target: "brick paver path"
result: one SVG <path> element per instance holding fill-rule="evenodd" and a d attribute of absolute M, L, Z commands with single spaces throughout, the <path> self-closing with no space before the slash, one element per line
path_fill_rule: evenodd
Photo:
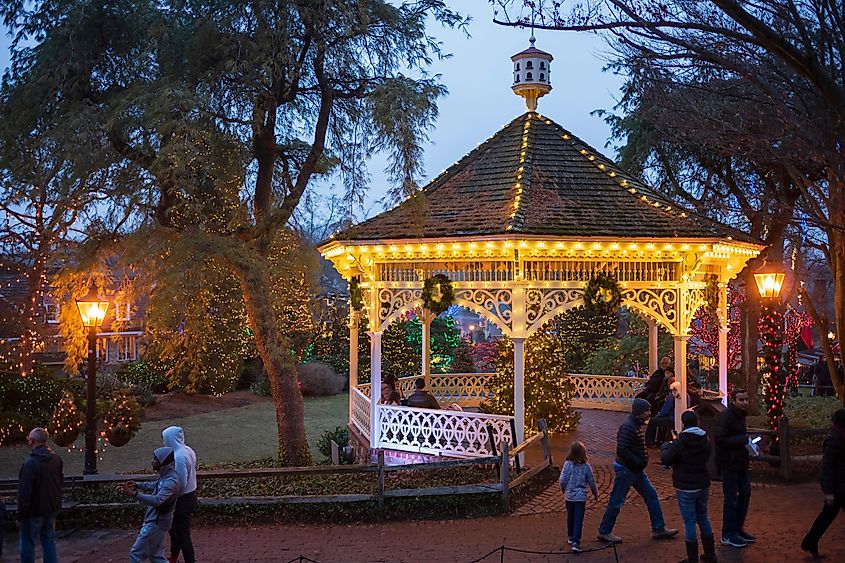
<path fill-rule="evenodd" d="M 502 545 L 532 551 L 562 551 L 567 548 L 561 496 L 556 484 L 510 516 L 452 521 L 397 522 L 377 524 L 311 526 L 307 525 L 195 529 L 193 534 L 199 562 L 288 562 L 302 555 L 320 563 L 375 562 L 440 563 L 470 563 Z M 756 544 L 743 550 L 718 546 L 720 560 L 729 563 L 790 563 L 810 561 L 797 546 L 821 507 L 822 497 L 817 484 L 809 483 L 786 486 L 754 486 L 747 528 L 759 538 Z M 601 547 L 594 537 L 612 481 L 610 469 L 616 429 L 624 414 L 585 411 L 577 437 L 586 443 L 603 493 L 598 504 L 589 503 L 584 530 L 584 548 Z M 675 563 L 684 556 L 683 540 L 655 541 L 650 539 L 647 512 L 638 496 L 632 492 L 614 531 L 625 539 L 617 548 L 620 562 Z M 59 540 L 60 562 L 126 561 L 135 531 L 103 531 L 99 532 L 74 532 Z M 483 562 L 614 562 L 611 551 L 576 555 L 537 555 L 507 552 L 502 560 L 497 552 Z M 651 463 L 647 470 L 659 492 L 668 525 L 681 528 L 681 522 L 671 486 L 671 473 Z M 820 546 L 828 561 L 845 561 L 845 516 L 839 516 Z M 710 517 L 717 534 L 721 524 L 722 500 L 718 482 L 711 489 Z M 555 463 L 559 465 L 573 436 L 553 440 Z M 15 561 L 15 539 L 10 537 L 3 563 Z"/>

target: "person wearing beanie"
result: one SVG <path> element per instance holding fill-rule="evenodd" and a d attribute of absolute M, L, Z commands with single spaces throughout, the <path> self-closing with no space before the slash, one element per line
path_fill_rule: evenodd
<path fill-rule="evenodd" d="M 716 563 L 715 544 L 712 527 L 708 515 L 708 505 L 710 478 L 706 465 L 710 455 L 711 447 L 705 431 L 700 428 L 697 413 L 687 410 L 681 416 L 683 429 L 676 440 L 663 444 L 661 451 L 661 464 L 673 467 L 673 481 L 680 513 L 683 519 L 685 544 L 687 557 L 684 561 L 688 563 L 695 563 L 699 561 L 696 523 L 701 533 L 703 551 L 702 562 Z"/>
<path fill-rule="evenodd" d="M 820 482 L 824 498 L 822 510 L 801 543 L 801 549 L 809 553 L 813 558 L 818 559 L 822 557 L 817 550 L 820 539 L 841 510 L 845 510 L 845 409 L 839 409 L 832 416 L 831 432 L 825 440 L 823 448 Z"/>
<path fill-rule="evenodd" d="M 152 461 L 152 467 L 159 475 L 158 481 L 138 483 L 130 480 L 117 487 L 119 491 L 138 500 L 146 509 L 141 529 L 130 551 L 129 563 L 141 563 L 148 560 L 154 563 L 168 563 L 164 549 L 165 537 L 172 524 L 174 510 L 180 493 L 180 483 L 175 468 L 174 450 L 168 446 L 155 449 Z"/>
<path fill-rule="evenodd" d="M 196 471 L 197 463 L 196 454 L 192 448 L 186 445 L 183 430 L 180 426 L 171 426 L 162 431 L 163 445 L 169 447 L 174 450 L 175 470 L 180 482 L 180 495 L 176 504 L 173 519 L 173 523 L 169 532 L 171 541 L 170 555 L 169 559 L 170 563 L 174 563 L 178 560 L 179 552 L 183 554 L 185 563 L 194 563 L 195 555 L 190 532 L 191 524 L 191 517 L 196 505 L 197 493 Z"/>
<path fill-rule="evenodd" d="M 617 436 L 616 460 L 613 465 L 615 473 L 614 483 L 608 504 L 598 530 L 598 540 L 614 543 L 622 542 L 622 538 L 612 533 L 615 523 L 628 492 L 632 486 L 643 497 L 650 516 L 653 539 L 666 539 L 674 537 L 678 533 L 677 529 L 666 528 L 662 511 L 657 493 L 644 470 L 648 462 L 648 455 L 645 447 L 643 427 L 650 417 L 651 405 L 647 400 L 638 398 L 633 401 L 631 413 L 620 427 Z"/>

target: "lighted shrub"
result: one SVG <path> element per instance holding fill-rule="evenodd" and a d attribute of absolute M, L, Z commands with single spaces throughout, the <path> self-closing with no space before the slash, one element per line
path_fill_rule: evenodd
<path fill-rule="evenodd" d="M 304 396 L 322 396 L 337 395 L 343 390 L 345 383 L 345 378 L 337 374 L 331 366 L 327 364 L 319 362 L 312 362 L 298 365 L 298 376 L 301 383 L 301 389 Z"/>

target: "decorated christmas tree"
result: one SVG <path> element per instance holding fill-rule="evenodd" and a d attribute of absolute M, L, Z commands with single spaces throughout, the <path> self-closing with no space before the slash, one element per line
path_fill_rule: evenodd
<path fill-rule="evenodd" d="M 526 428 L 536 428 L 538 419 L 545 419 L 551 432 L 563 432 L 571 430 L 577 426 L 580 415 L 571 405 L 574 386 L 568 377 L 563 360 L 566 346 L 564 338 L 549 331 L 540 331 L 525 341 L 525 406 Z M 501 339 L 498 344 L 496 359 L 496 372 L 488 388 L 494 396 L 483 404 L 482 408 L 489 412 L 512 415 L 514 411 L 513 386 L 514 369 L 513 362 L 513 342 L 508 339 Z"/>

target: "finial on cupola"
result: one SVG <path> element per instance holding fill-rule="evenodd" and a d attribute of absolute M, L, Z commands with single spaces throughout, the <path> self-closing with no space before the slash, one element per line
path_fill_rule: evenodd
<path fill-rule="evenodd" d="M 528 111 L 536 111 L 538 99 L 551 91 L 552 87 L 550 81 L 550 64 L 553 59 L 551 54 L 538 49 L 534 46 L 536 41 L 532 28 L 529 48 L 510 57 L 514 64 L 512 89 L 514 93 L 524 98 Z"/>

